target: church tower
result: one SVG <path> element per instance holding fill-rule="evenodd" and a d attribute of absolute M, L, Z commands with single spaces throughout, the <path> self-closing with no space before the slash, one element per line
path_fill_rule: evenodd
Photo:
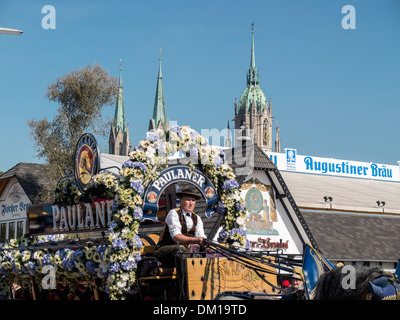
<path fill-rule="evenodd" d="M 252 24 L 251 55 L 249 69 L 247 73 L 246 83 L 247 85 L 243 92 L 238 103 L 235 99 L 235 130 L 246 129 L 246 135 L 253 133 L 253 142 L 266 151 L 272 152 L 272 108 L 271 99 L 267 100 L 266 96 L 260 86 L 260 78 L 258 70 L 255 63 L 254 34 L 254 24 Z M 278 145 L 280 146 L 280 141 Z"/>
<path fill-rule="evenodd" d="M 109 139 L 109 154 L 113 154 L 127 156 L 129 155 L 131 146 L 129 136 L 129 129 L 126 124 L 124 107 L 123 92 L 122 72 L 121 63 L 120 64 L 120 70 L 118 91 L 118 95 L 116 104 L 114 117 L 110 132 Z"/>
<path fill-rule="evenodd" d="M 159 61 L 159 68 L 158 73 L 156 90 L 154 106 L 153 111 L 153 115 L 149 123 L 149 131 L 158 129 L 162 129 L 166 133 L 169 129 L 169 122 L 166 116 L 164 99 L 163 86 L 162 78 L 161 61 L 161 55 Z"/>

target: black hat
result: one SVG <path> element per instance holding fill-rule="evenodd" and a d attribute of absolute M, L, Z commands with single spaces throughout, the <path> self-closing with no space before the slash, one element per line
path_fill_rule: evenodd
<path fill-rule="evenodd" d="M 202 198 L 199 194 L 193 191 L 188 189 L 185 189 L 180 192 L 177 192 L 176 195 L 180 198 L 184 197 L 185 196 L 192 197 L 196 199 L 196 200 L 200 200 L 198 199 Z"/>

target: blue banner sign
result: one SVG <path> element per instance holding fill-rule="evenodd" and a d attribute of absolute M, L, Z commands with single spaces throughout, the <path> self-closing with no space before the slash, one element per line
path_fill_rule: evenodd
<path fill-rule="evenodd" d="M 400 181 L 400 171 L 398 165 L 390 165 L 368 162 L 364 162 L 348 160 L 299 155 L 296 149 L 285 149 L 286 153 L 279 153 L 267 152 L 270 158 L 278 168 L 279 170 L 288 171 L 293 171 L 307 173 L 328 175 L 343 176 L 347 177 L 386 180 L 393 181 Z"/>

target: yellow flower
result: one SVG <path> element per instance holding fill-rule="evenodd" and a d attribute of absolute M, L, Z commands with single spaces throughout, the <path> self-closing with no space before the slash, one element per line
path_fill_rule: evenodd
<path fill-rule="evenodd" d="M 22 239 L 21 237 L 20 244 L 20 245 L 25 246 L 29 245 L 28 244 L 28 239 L 23 237 Z"/>
<path fill-rule="evenodd" d="M 31 255 L 32 254 L 28 251 L 25 251 L 22 258 L 22 261 L 26 261 L 30 259 Z"/>
<path fill-rule="evenodd" d="M 139 195 L 135 195 L 133 199 L 134 203 L 137 205 L 141 205 L 142 203 L 142 199 Z"/>
<path fill-rule="evenodd" d="M 144 140 L 140 141 L 139 143 L 143 148 L 147 148 L 150 147 L 151 144 L 150 141 Z"/>
<path fill-rule="evenodd" d="M 109 259 L 111 263 L 116 262 L 118 258 L 118 255 L 116 254 L 111 254 L 110 259 Z"/>
<path fill-rule="evenodd" d="M 140 169 L 137 169 L 133 170 L 133 176 L 137 178 L 141 178 L 143 175 L 141 170 Z"/>
<path fill-rule="evenodd" d="M 133 174 L 133 169 L 128 167 L 126 168 L 122 168 L 120 171 L 121 175 L 127 177 L 125 176 L 129 176 Z"/>
<path fill-rule="evenodd" d="M 84 264 L 82 262 L 79 262 L 75 263 L 75 265 L 78 269 L 80 272 L 85 273 L 86 273 L 86 269 Z"/>
<path fill-rule="evenodd" d="M 97 252 L 94 252 L 93 255 L 92 260 L 97 263 L 100 263 L 101 259 L 101 255 Z"/>
<path fill-rule="evenodd" d="M 130 225 L 128 224 L 132 221 L 132 217 L 130 215 L 126 214 L 122 216 L 121 219 L 121 221 L 126 225 Z"/>
<path fill-rule="evenodd" d="M 85 250 L 85 255 L 87 260 L 91 260 L 93 256 L 93 251 L 95 250 L 94 248 L 90 248 L 90 249 Z"/>
<path fill-rule="evenodd" d="M 226 173 L 226 177 L 229 179 L 235 179 L 235 174 L 231 171 L 230 171 Z"/>
<path fill-rule="evenodd" d="M 2 263 L 2 267 L 6 270 L 11 270 L 12 268 L 11 263 L 8 261 Z"/>
<path fill-rule="evenodd" d="M 133 191 L 133 190 L 129 188 L 121 191 L 125 194 L 124 195 L 130 196 L 128 195 L 132 195 Z"/>
<path fill-rule="evenodd" d="M 57 254 L 54 258 L 55 262 L 57 265 L 61 263 L 62 263 L 61 257 L 58 255 Z"/>

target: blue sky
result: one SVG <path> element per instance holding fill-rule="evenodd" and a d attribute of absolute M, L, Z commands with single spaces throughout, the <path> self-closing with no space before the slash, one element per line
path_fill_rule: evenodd
<path fill-rule="evenodd" d="M 59 77 L 95 62 L 117 77 L 121 58 L 123 73 L 125 110 L 133 144 L 144 138 L 153 109 L 160 47 L 162 52 L 163 82 L 167 117 L 199 131 L 203 128 L 223 130 L 233 115 L 234 98 L 239 98 L 246 84 L 246 75 L 250 62 L 251 22 L 255 24 L 256 65 L 260 73 L 260 85 L 267 97 L 271 97 L 275 124 L 279 121 L 282 147 L 297 148 L 299 154 L 392 164 L 396 164 L 400 157 L 398 140 L 400 129 L 400 0 L 302 0 L 228 0 L 76 1 L 72 0 L 22 1 L 0 0 L 0 26 L 24 30 L 22 36 L 0 35 L 0 171 L 6 171 L 19 162 L 38 162 L 26 121 L 45 117 L 52 119 L 58 107 L 44 98 L 47 85 Z M 342 29 L 342 7 L 346 5 L 353 5 L 356 11 L 356 29 Z M 42 20 L 45 15 L 41 12 L 44 5 L 52 5 L 56 10 L 56 29 L 42 29 Z M 108 106 L 104 113 L 104 117 L 112 117 L 115 106 Z M 104 150 L 105 141 L 99 138 L 100 148 Z"/>

